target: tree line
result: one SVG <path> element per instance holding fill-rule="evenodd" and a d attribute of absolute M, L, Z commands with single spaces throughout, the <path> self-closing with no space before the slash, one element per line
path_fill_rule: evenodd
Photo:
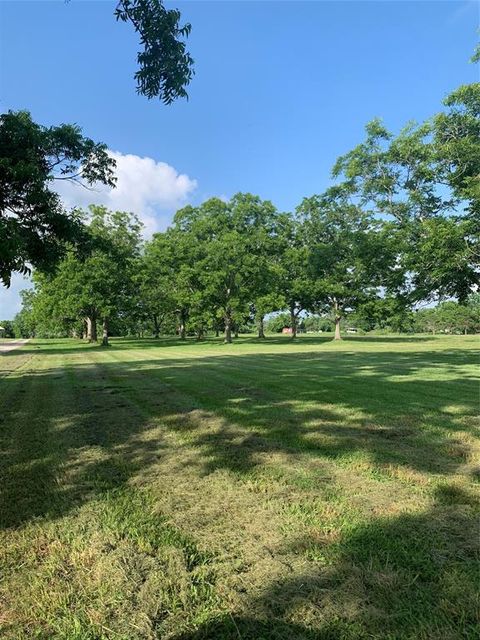
<path fill-rule="evenodd" d="M 344 331 L 361 335 L 370 332 L 377 334 L 390 333 L 472 334 L 480 333 L 480 293 L 472 293 L 464 305 L 454 301 L 444 301 L 436 305 L 412 310 L 407 306 L 398 303 L 396 299 L 389 297 L 371 300 L 361 306 L 354 312 L 348 313 L 341 323 Z M 303 333 L 330 333 L 334 331 L 334 326 L 331 318 L 327 315 L 309 314 L 299 320 L 298 330 Z M 289 316 L 285 313 L 279 313 L 270 317 L 266 323 L 266 330 L 270 333 L 277 333 L 286 332 L 286 328 L 290 328 Z M 247 325 L 241 328 L 247 332 L 252 328 Z"/>
<path fill-rule="evenodd" d="M 222 332 L 228 343 L 243 324 L 255 322 L 259 337 L 265 336 L 264 318 L 277 311 L 286 311 L 293 338 L 307 313 L 330 320 L 337 340 L 346 315 L 369 326 L 381 326 L 386 317 L 403 319 L 407 325 L 397 322 L 398 330 L 409 330 L 405 319 L 421 303 L 448 299 L 467 309 L 480 280 L 480 83 L 461 86 L 446 98 L 444 109 L 424 123 L 407 125 L 397 136 L 388 131 L 378 119 L 367 124 L 365 141 L 337 160 L 333 169 L 334 184 L 323 193 L 303 199 L 293 213 L 279 212 L 270 201 L 248 193 L 235 194 L 228 202 L 214 197 L 198 206 L 186 206 L 177 212 L 169 229 L 143 241 L 141 224 L 135 215 L 125 212 L 113 212 L 97 205 L 73 214 L 79 240 L 61 242 L 61 257 L 54 272 L 39 268 L 34 273 L 34 290 L 23 294 L 24 307 L 17 320 L 23 334 L 76 335 L 95 342 L 100 328 L 104 345 L 111 334 L 178 332 L 181 339 L 194 332 L 200 339 L 207 331 Z M 70 131 L 72 145 L 90 145 L 87 177 L 113 180 L 105 150 L 80 137 L 78 131 Z M 59 156 L 58 163 L 69 176 L 74 169 Z M 15 265 L 13 258 L 4 270 L 4 279 Z M 465 323 L 464 330 L 471 331 L 474 323 Z"/>

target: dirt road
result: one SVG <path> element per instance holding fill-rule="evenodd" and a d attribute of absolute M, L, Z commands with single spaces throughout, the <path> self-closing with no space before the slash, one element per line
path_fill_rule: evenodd
<path fill-rule="evenodd" d="M 0 342 L 0 353 L 4 353 L 12 350 L 18 348 L 24 344 L 28 342 L 28 339 L 22 339 L 20 340 L 13 340 L 6 342 Z"/>

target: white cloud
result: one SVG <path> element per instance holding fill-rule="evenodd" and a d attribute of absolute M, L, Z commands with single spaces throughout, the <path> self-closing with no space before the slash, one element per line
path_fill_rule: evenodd
<path fill-rule="evenodd" d="M 99 184 L 90 189 L 68 182 L 56 182 L 55 187 L 67 207 L 86 207 L 90 204 L 102 204 L 113 210 L 122 210 L 136 213 L 145 225 L 147 235 L 166 228 L 174 212 L 186 203 L 197 186 L 197 181 L 184 174 L 179 174 L 175 168 L 164 162 L 158 162 L 151 158 L 111 151 L 110 155 L 116 160 L 116 187 L 112 188 Z"/>

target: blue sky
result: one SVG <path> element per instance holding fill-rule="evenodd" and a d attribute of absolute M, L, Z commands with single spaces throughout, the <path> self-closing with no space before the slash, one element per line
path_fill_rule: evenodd
<path fill-rule="evenodd" d="M 117 24 L 112 15 L 115 3 L 106 1 L 10 2 L 0 1 L 0 109 L 28 109 L 39 123 L 77 122 L 88 136 L 106 143 L 120 157 L 121 189 L 116 193 L 100 193 L 92 198 L 118 208 L 131 208 L 142 214 L 149 231 L 166 227 L 175 209 L 186 202 L 197 203 L 212 195 L 229 196 L 238 191 L 249 191 L 271 200 L 282 210 L 292 210 L 303 197 L 322 191 L 329 183 L 330 168 L 337 157 L 362 140 L 364 123 L 380 115 L 388 126 L 396 131 L 409 120 L 423 120 L 440 108 L 442 98 L 459 84 L 478 80 L 478 68 L 468 63 L 477 39 L 479 4 L 471 1 L 445 2 L 360 2 L 196 1 L 172 3 L 193 26 L 188 48 L 196 61 L 196 75 L 189 89 L 190 99 L 167 107 L 136 95 L 133 78 L 137 46 L 136 36 L 128 25 Z M 0 290 L 0 319 L 11 318 L 18 308 L 18 288 L 24 285 L 16 280 L 10 292 Z M 66 189 L 63 194 L 67 204 L 87 204 L 85 194 Z"/>

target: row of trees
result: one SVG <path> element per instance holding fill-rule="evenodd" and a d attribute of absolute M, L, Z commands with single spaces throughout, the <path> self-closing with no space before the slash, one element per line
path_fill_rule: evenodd
<path fill-rule="evenodd" d="M 335 163 L 336 184 L 324 193 L 304 199 L 292 214 L 278 212 L 271 202 L 250 194 L 236 194 L 228 203 L 215 197 L 196 207 L 188 206 L 177 212 L 170 228 L 144 243 L 139 222 L 135 215 L 92 206 L 88 212 L 75 212 L 75 218 L 83 230 L 84 242 L 64 244 L 64 256 L 54 274 L 35 273 L 35 291 L 25 295 L 24 315 L 45 332 L 79 334 L 96 341 L 98 324 L 102 325 L 103 341 L 107 345 L 109 333 L 159 332 L 177 329 L 181 339 L 191 330 L 201 337 L 207 329 L 224 332 L 227 343 L 237 328 L 251 318 L 256 322 L 260 336 L 264 335 L 264 316 L 278 310 L 287 310 L 293 337 L 305 312 L 331 317 L 337 339 L 345 314 L 370 314 L 370 323 L 380 324 L 379 317 L 402 317 L 419 302 L 453 298 L 464 304 L 480 282 L 480 83 L 459 88 L 445 100 L 447 109 L 421 125 L 409 125 L 395 138 L 377 119 L 369 124 L 365 141 Z M 110 170 L 103 156 L 102 172 Z"/>
<path fill-rule="evenodd" d="M 395 299 L 387 297 L 369 301 L 358 307 L 356 311 L 347 314 L 342 323 L 344 329 L 348 332 L 364 333 L 373 331 L 377 333 L 438 333 L 457 334 L 480 333 L 480 294 L 472 293 L 465 304 L 460 304 L 454 301 L 445 301 L 437 305 L 413 310 L 403 305 L 399 305 Z M 332 332 L 335 328 L 331 319 L 328 315 L 309 314 L 301 318 L 298 327 L 302 333 Z M 266 330 L 271 333 L 279 333 L 290 327 L 290 319 L 287 313 L 281 313 L 270 316 L 266 324 Z M 244 330 L 249 329 L 248 324 Z"/>
<path fill-rule="evenodd" d="M 454 301 L 446 301 L 434 306 L 412 310 L 409 306 L 392 297 L 382 297 L 369 300 L 358 306 L 355 311 L 348 311 L 339 323 L 347 332 L 364 333 L 372 331 L 378 333 L 438 333 L 455 334 L 480 333 L 480 293 L 472 293 L 464 305 Z M 22 292 L 23 303 L 22 308 L 13 321 L 7 320 L 0 321 L 3 337 L 13 338 L 82 336 L 88 337 L 88 323 L 65 317 L 55 311 L 55 303 L 50 299 L 50 308 L 46 307 L 46 293 L 37 291 L 27 290 Z M 163 308 L 158 304 L 158 315 L 127 313 L 124 320 L 114 315 L 112 326 L 114 334 L 127 335 L 153 335 L 157 337 L 162 333 L 172 335 L 179 333 L 183 338 L 196 333 L 198 340 L 210 329 L 218 334 L 223 324 L 221 319 L 212 318 L 204 323 L 193 318 L 190 324 L 176 314 L 173 306 Z M 236 332 L 252 333 L 257 331 L 260 337 L 265 337 L 265 333 L 279 333 L 293 328 L 290 312 L 271 313 L 265 321 L 256 325 L 252 308 L 250 314 L 244 316 L 234 325 Z M 296 321 L 296 329 L 302 333 L 333 333 L 336 326 L 330 313 L 319 314 L 310 312 L 303 315 Z M 95 328 L 90 330 L 90 339 L 96 339 L 96 322 Z"/>
<path fill-rule="evenodd" d="M 480 333 L 480 294 L 472 294 L 466 305 L 461 305 L 451 301 L 444 302 L 433 308 L 422 309 L 415 314 L 413 327 L 417 332 L 432 333 L 432 334 L 439 333 Z"/>
<path fill-rule="evenodd" d="M 393 298 L 382 298 L 372 300 L 361 306 L 354 312 L 347 314 L 341 323 L 347 332 L 352 331 L 362 334 L 367 332 L 394 333 L 470 334 L 480 333 L 480 294 L 474 292 L 465 304 L 460 304 L 454 301 L 445 301 L 435 306 L 414 310 L 404 306 L 399 306 Z M 39 311 L 37 305 L 33 306 L 34 295 L 31 290 L 26 290 L 22 292 L 23 308 L 15 317 L 13 321 L 5 320 L 0 322 L 3 337 L 9 338 L 50 337 L 64 337 L 80 331 L 83 326 L 60 321 Z M 149 334 L 160 335 L 160 328 L 164 334 L 175 334 L 179 328 L 174 313 L 165 313 L 155 326 L 154 319 L 149 320 L 130 318 L 130 322 L 123 323 L 116 320 L 113 325 L 114 331 L 123 334 L 142 335 Z M 330 315 L 310 314 L 301 317 L 297 323 L 298 331 L 302 333 L 333 333 L 336 327 Z M 291 315 L 283 311 L 269 316 L 265 323 L 265 331 L 269 333 L 279 333 L 291 328 Z M 251 333 L 258 331 L 253 316 L 248 316 L 237 327 L 242 333 Z M 218 332 L 220 323 L 210 327 Z"/>

